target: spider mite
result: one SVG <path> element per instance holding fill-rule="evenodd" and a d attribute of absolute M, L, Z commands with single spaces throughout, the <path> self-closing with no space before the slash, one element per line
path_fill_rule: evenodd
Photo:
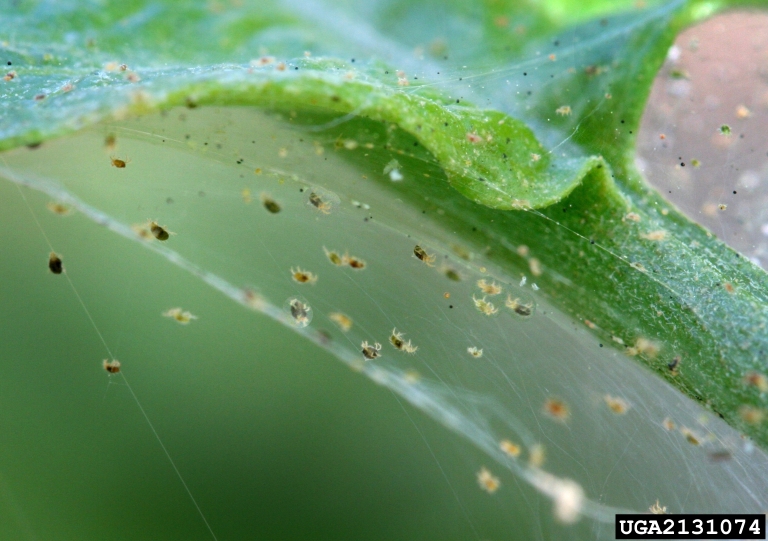
<path fill-rule="evenodd" d="M 299 283 L 304 283 L 315 284 L 319 278 L 313 273 L 308 271 L 303 270 L 299 267 L 293 268 L 293 266 L 290 270 L 293 280 Z"/>
<path fill-rule="evenodd" d="M 656 502 L 649 507 L 649 512 L 653 514 L 666 514 L 667 512 L 667 507 L 665 506 L 661 506 L 659 501 L 657 498 Z"/>
<path fill-rule="evenodd" d="M 517 314 L 523 317 L 528 317 L 532 315 L 533 309 L 533 302 L 524 303 L 518 298 L 513 299 L 509 295 L 505 301 L 505 305 L 512 310 Z"/>
<path fill-rule="evenodd" d="M 60 216 L 69 216 L 72 212 L 72 208 L 67 205 L 59 202 L 49 201 L 46 206 L 51 212 Z"/>
<path fill-rule="evenodd" d="M 483 356 L 483 349 L 472 346 L 467 348 L 467 352 L 474 357 L 478 358 Z"/>
<path fill-rule="evenodd" d="M 102 363 L 103 368 L 110 374 L 118 373 L 120 370 L 121 363 L 117 360 L 108 361 L 108 359 L 104 359 Z"/>
<path fill-rule="evenodd" d="M 566 422 L 570 416 L 570 411 L 567 405 L 561 400 L 554 398 L 549 398 L 544 402 L 543 411 L 552 418 L 560 422 Z"/>
<path fill-rule="evenodd" d="M 473 296 L 473 300 L 475 305 L 478 310 L 484 314 L 489 316 L 494 315 L 498 312 L 498 309 L 490 302 L 486 300 L 485 296 L 480 299 L 478 299 Z"/>
<path fill-rule="evenodd" d="M 409 353 L 415 353 L 419 347 L 412 345 L 411 340 L 405 341 L 403 339 L 403 333 L 397 331 L 397 329 L 393 329 L 389 338 L 390 343 L 397 349 L 404 352 Z"/>
<path fill-rule="evenodd" d="M 500 486 L 500 480 L 496 477 L 492 475 L 490 471 L 483 466 L 477 474 L 477 480 L 481 488 L 490 494 L 492 494 L 497 491 Z"/>
<path fill-rule="evenodd" d="M 306 327 L 310 323 L 312 318 L 311 307 L 300 299 L 294 297 L 288 300 L 288 309 L 295 324 L 299 327 Z"/>
<path fill-rule="evenodd" d="M 314 192 L 311 192 L 309 196 L 309 203 L 320 211 L 325 214 L 330 214 L 332 206 L 331 202 L 323 199 L 321 196 Z"/>
<path fill-rule="evenodd" d="M 414 248 L 413 253 L 415 257 L 423 262 L 429 266 L 433 266 L 436 259 L 436 255 L 429 254 L 421 247 L 417 244 Z"/>
<path fill-rule="evenodd" d="M 667 365 L 669 371 L 672 376 L 678 375 L 679 371 L 679 367 L 681 360 L 681 356 L 677 355 Z"/>
<path fill-rule="evenodd" d="M 622 415 L 626 413 L 630 406 L 625 400 L 619 397 L 615 397 L 610 395 L 604 395 L 604 400 L 609 409 L 614 413 L 618 415 Z"/>
<path fill-rule="evenodd" d="M 351 328 L 353 324 L 353 320 L 348 316 L 342 313 L 338 312 L 333 312 L 335 313 L 330 313 L 328 317 L 335 323 L 336 323 L 343 332 L 348 332 Z"/>
<path fill-rule="evenodd" d="M 485 295 L 493 296 L 501 293 L 502 289 L 500 285 L 495 282 L 488 282 L 484 279 L 477 280 L 477 286 Z"/>
<path fill-rule="evenodd" d="M 61 259 L 58 255 L 53 252 L 51 252 L 49 256 L 48 267 L 51 272 L 55 274 L 61 274 L 63 270 L 63 264 Z"/>
<path fill-rule="evenodd" d="M 743 381 L 745 384 L 756 387 L 762 393 L 768 392 L 768 378 L 763 374 L 754 371 L 750 371 L 744 376 Z"/>
<path fill-rule="evenodd" d="M 274 214 L 279 213 L 281 209 L 280 205 L 268 195 L 261 193 L 261 201 L 265 209 Z"/>
<path fill-rule="evenodd" d="M 346 262 L 349 267 L 355 270 L 363 270 L 366 266 L 366 262 L 354 256 L 345 255 Z"/>
<path fill-rule="evenodd" d="M 126 158 L 126 160 L 125 160 L 111 156 L 110 159 L 111 165 L 117 168 L 125 168 L 127 164 L 131 161 L 130 160 Z"/>
<path fill-rule="evenodd" d="M 328 259 L 331 263 L 337 266 L 341 266 L 347 263 L 346 262 L 345 258 L 335 251 L 329 250 L 327 248 L 323 247 L 324 252 Z"/>
<path fill-rule="evenodd" d="M 171 233 L 161 226 L 154 221 L 149 221 L 149 227 L 150 231 L 154 237 L 158 240 L 163 241 L 168 240 Z"/>
<path fill-rule="evenodd" d="M 546 456 L 546 452 L 545 447 L 541 444 L 535 444 L 529 448 L 529 466 L 536 468 L 540 468 L 544 464 Z"/>
<path fill-rule="evenodd" d="M 516 458 L 521 454 L 521 450 L 520 446 L 510 441 L 505 439 L 500 442 L 500 447 L 502 451 L 506 454 L 511 457 Z"/>
<path fill-rule="evenodd" d="M 176 307 L 168 310 L 162 314 L 165 317 L 173 318 L 178 322 L 184 325 L 190 323 L 194 319 L 198 317 L 190 313 L 192 312 L 182 310 L 182 308 Z"/>
<path fill-rule="evenodd" d="M 376 341 L 373 345 L 369 345 L 368 341 L 363 341 L 361 345 L 362 351 L 363 356 L 368 360 L 372 360 L 377 358 L 380 356 L 381 344 Z"/>

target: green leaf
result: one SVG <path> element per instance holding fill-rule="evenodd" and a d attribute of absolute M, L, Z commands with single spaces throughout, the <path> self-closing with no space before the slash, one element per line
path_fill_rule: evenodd
<path fill-rule="evenodd" d="M 476 279 L 500 277 L 513 305 L 535 300 L 562 331 L 570 325 L 557 310 L 584 324 L 602 342 L 630 355 L 765 447 L 768 429 L 744 416 L 745 407 L 760 411 L 767 406 L 759 385 L 744 383 L 748 373 L 762 374 L 768 338 L 768 282 L 766 274 L 681 215 L 646 184 L 634 167 L 634 141 L 649 87 L 677 31 L 725 6 L 701 2 L 660 2 L 643 9 L 607 2 L 549 4 L 384 1 L 338 5 L 308 2 L 232 5 L 128 2 L 93 8 L 75 3 L 25 4 L 4 16 L 1 59 L 10 63 L 0 87 L 0 147 L 7 164 L 0 172 L 14 182 L 41 190 L 128 239 L 139 240 L 128 225 L 161 210 L 175 219 L 170 246 L 145 245 L 233 299 L 294 328 L 290 315 L 277 306 L 293 293 L 282 284 L 293 261 L 268 242 L 258 248 L 276 267 L 270 268 L 242 253 L 252 242 L 251 215 L 239 207 L 238 182 L 249 187 L 254 168 L 265 174 L 268 190 L 286 208 L 277 216 L 302 216 L 272 233 L 287 249 L 320 264 L 324 242 L 331 250 L 358 249 L 370 268 L 348 280 L 382 306 L 380 313 L 359 307 L 369 341 L 416 309 L 397 298 L 412 296 L 423 307 L 438 307 L 431 288 L 447 289 L 436 272 L 465 279 L 451 294 L 461 318 L 406 331 L 432 363 L 441 350 L 447 364 L 464 367 L 469 338 L 516 331 L 521 318 L 507 310 L 499 324 L 483 320 L 470 301 Z M 504 463 L 490 420 L 500 411 L 520 413 L 508 394 L 521 391 L 487 385 L 501 374 L 510 380 L 517 358 L 473 370 L 426 365 L 436 376 L 420 390 L 408 385 L 408 366 L 361 364 L 358 342 L 313 326 L 293 330 L 392 390 Z M 316 193 L 335 207 L 331 216 L 304 217 L 307 201 L 292 199 L 286 186 Z M 511 465 L 511 469 L 558 502 L 564 490 L 541 470 Z M 353 232 L 367 203 L 383 232 L 358 247 Z M 125 171 L 113 168 L 98 149 L 107 134 L 117 134 L 122 158 L 131 158 Z M 341 301 L 333 296 L 342 284 L 309 298 L 316 314 L 329 315 Z M 432 270 L 410 256 L 417 242 L 441 260 Z M 581 511 L 595 520 L 608 520 L 611 510 L 590 501 Z M 514 429 L 528 447 L 548 435 L 532 436 L 528 419 Z M 583 405 L 606 389 L 582 381 L 583 395 L 572 399 Z M 217 107 L 236 108 L 255 107 L 265 115 L 243 112 L 217 120 Z M 206 215 L 197 193 L 214 193 L 216 212 Z M 585 359 L 592 342 L 574 340 L 574 358 Z M 538 284 L 536 293 L 515 284 L 522 274 Z M 334 159 L 327 170 L 308 142 Z M 165 197 L 187 210 L 175 214 L 160 203 Z M 253 154 L 249 142 L 274 152 Z M 496 352 L 515 348 L 496 339 Z M 302 240 L 316 229 L 328 237 Z M 558 388 L 554 378 L 533 386 Z M 478 393 L 496 408 L 462 393 Z M 562 459 L 572 477 L 579 466 Z M 273 149 L 267 131 L 285 146 Z M 539 321 L 541 336 L 556 332 Z M 202 170 L 218 182 L 204 183 Z M 257 222 L 267 231 L 276 222 Z"/>

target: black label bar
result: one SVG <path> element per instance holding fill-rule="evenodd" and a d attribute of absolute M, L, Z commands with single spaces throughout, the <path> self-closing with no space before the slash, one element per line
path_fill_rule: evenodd
<path fill-rule="evenodd" d="M 660 540 L 664 539 L 733 540 L 766 539 L 766 514 L 682 514 L 672 515 L 626 514 L 617 514 L 615 524 L 615 536 L 617 540 L 624 539 Z"/>

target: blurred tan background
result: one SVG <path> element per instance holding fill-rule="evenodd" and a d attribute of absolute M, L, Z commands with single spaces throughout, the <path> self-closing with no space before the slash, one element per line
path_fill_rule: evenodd
<path fill-rule="evenodd" d="M 685 213 L 763 268 L 768 268 L 768 14 L 740 12 L 718 17 L 684 32 L 679 36 L 655 82 L 638 138 L 638 165 L 652 183 Z M 722 125 L 730 127 L 730 135 L 723 134 Z"/>

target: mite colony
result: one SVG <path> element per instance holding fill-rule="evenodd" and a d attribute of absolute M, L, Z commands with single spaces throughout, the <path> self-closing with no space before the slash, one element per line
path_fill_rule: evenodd
<path fill-rule="evenodd" d="M 497 314 L 499 309 L 487 298 L 503 294 L 503 287 L 495 281 L 482 278 L 475 283 L 482 297 L 472 296 L 474 305 L 479 312 L 488 316 Z M 300 298 L 292 297 L 283 306 L 297 327 L 306 327 L 312 320 L 312 308 Z M 156 221 L 148 220 L 144 224 L 133 227 L 138 236 L 145 240 L 167 241 L 173 233 Z M 339 267 L 347 267 L 358 271 L 366 268 L 366 262 L 359 257 L 322 247 L 330 264 Z M 323 214 L 330 214 L 337 198 L 317 187 L 309 193 L 307 204 Z M 564 422 L 571 416 L 568 406 L 560 400 L 550 397 L 544 404 L 543 412 L 557 421 Z M 419 347 L 404 338 L 404 333 L 393 328 L 387 339 L 396 350 L 410 354 L 416 353 Z M 484 491 L 493 494 L 500 488 L 500 480 L 483 466 L 477 474 L 477 482 Z M 534 305 L 508 295 L 504 304 L 516 314 L 526 317 L 532 314 Z M 316 284 L 319 276 L 298 266 L 289 268 L 292 280 L 300 284 Z M 177 306 L 161 314 L 185 326 L 198 317 Z M 378 359 L 381 355 L 382 345 L 378 342 L 363 341 L 360 345 L 362 356 L 367 361 Z M 353 319 L 341 312 L 332 312 L 327 316 L 343 332 L 349 332 L 353 325 Z M 429 267 L 434 267 L 438 257 L 417 244 L 413 249 L 413 256 Z M 604 399 L 608 407 L 616 414 L 624 414 L 630 407 L 623 399 L 606 395 Z M 544 460 L 544 447 L 534 444 L 529 450 L 529 463 L 531 467 L 542 467 Z M 522 451 L 521 446 L 506 439 L 499 442 L 500 450 L 510 458 L 518 458 Z M 260 200 L 263 207 L 271 214 L 279 214 L 282 209 L 281 205 L 267 193 L 261 193 Z M 263 309 L 266 302 L 261 296 L 245 289 L 244 298 L 246 304 L 256 309 Z M 746 384 L 758 387 L 762 391 L 768 390 L 768 382 L 764 376 L 751 373 L 744 377 Z M 49 270 L 58 275 L 64 270 L 60 256 L 52 252 L 49 257 Z M 72 210 L 63 203 L 49 202 L 48 209 L 57 215 L 66 216 Z M 449 280 L 457 282 L 463 280 L 459 270 L 443 266 L 440 270 Z M 402 180 L 398 164 L 394 159 L 384 171 L 393 180 Z M 110 375 L 120 372 L 120 361 L 104 359 L 102 365 Z M 131 160 L 113 156 L 109 157 L 111 166 L 123 170 Z M 537 259 L 531 257 L 528 261 L 533 276 L 541 275 L 541 265 Z M 411 384 L 418 383 L 420 375 L 412 369 L 404 373 L 405 380 Z M 467 348 L 467 353 L 475 359 L 483 357 L 483 349 L 472 346 Z M 485 139 L 473 131 L 465 136 L 470 143 L 484 143 Z M 105 146 L 110 150 L 116 149 L 116 137 L 111 134 L 105 137 Z M 659 231 L 642 235 L 650 240 L 663 240 L 665 232 Z M 461 247 L 453 247 L 458 256 L 470 261 L 471 253 Z M 745 422 L 757 418 L 757 413 L 743 407 Z M 250 189 L 244 188 L 241 193 L 243 200 L 249 204 L 252 199 Z M 572 114 L 569 106 L 562 106 L 555 112 L 564 116 Z M 272 57 L 263 57 L 258 62 L 258 67 L 273 63 Z M 640 352 L 647 354 L 649 347 L 642 344 L 640 339 L 635 347 Z M 527 258 L 527 247 L 521 246 L 517 251 Z M 540 156 L 532 153 L 532 160 L 538 161 Z M 636 217 L 630 213 L 625 217 L 633 221 Z M 449 299 L 452 295 L 446 291 L 444 298 Z M 526 280 L 524 276 L 520 285 L 524 287 Z M 281 150 L 280 156 L 284 157 L 288 153 Z"/>

